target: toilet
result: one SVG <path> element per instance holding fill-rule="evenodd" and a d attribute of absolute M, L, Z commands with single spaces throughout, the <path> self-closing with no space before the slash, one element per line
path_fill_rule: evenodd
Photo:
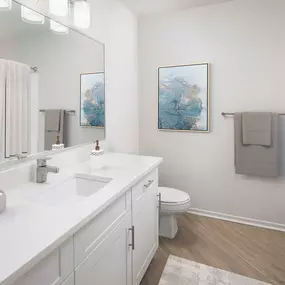
<path fill-rule="evenodd" d="M 188 211 L 190 207 L 190 196 L 186 193 L 180 190 L 172 188 L 164 187 L 159 187 L 159 191 L 161 195 L 160 218 L 159 234 L 160 236 L 172 239 L 175 237 L 178 230 L 177 221 L 176 217 L 178 214 L 182 214 Z"/>

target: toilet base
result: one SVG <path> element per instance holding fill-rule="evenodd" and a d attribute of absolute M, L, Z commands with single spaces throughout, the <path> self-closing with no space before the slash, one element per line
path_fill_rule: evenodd
<path fill-rule="evenodd" d="M 176 216 L 172 214 L 170 214 L 160 213 L 160 221 L 159 234 L 161 237 L 165 237 L 170 239 L 174 239 L 177 233 L 178 229 Z"/>

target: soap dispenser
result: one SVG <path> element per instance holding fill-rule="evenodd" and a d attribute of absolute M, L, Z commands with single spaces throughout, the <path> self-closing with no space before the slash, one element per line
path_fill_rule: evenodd
<path fill-rule="evenodd" d="M 90 161 L 91 163 L 91 168 L 94 169 L 99 169 L 103 168 L 103 164 L 102 157 L 104 153 L 104 150 L 101 149 L 99 144 L 99 140 L 97 140 L 95 141 L 96 145 L 94 150 L 92 150 L 91 155 Z"/>
<path fill-rule="evenodd" d="M 52 150 L 64 149 L 62 148 L 64 148 L 64 144 L 61 143 L 59 137 L 59 135 L 57 135 L 57 139 L 55 144 L 52 145 Z"/>

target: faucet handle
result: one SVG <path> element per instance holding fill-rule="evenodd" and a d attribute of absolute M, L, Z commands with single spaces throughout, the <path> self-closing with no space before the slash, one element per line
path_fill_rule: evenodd
<path fill-rule="evenodd" d="M 41 157 L 37 158 L 37 166 L 42 167 L 46 166 L 46 164 L 47 160 L 51 160 L 53 158 L 49 157 Z"/>

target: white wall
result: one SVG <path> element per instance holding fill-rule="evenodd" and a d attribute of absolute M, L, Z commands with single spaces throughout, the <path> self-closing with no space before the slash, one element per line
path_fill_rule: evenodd
<path fill-rule="evenodd" d="M 232 118 L 224 119 L 220 112 L 231 112 L 257 110 L 285 112 L 284 80 L 285 48 L 285 35 L 283 29 L 285 25 L 285 2 L 281 0 L 235 0 L 226 3 L 193 9 L 172 14 L 144 18 L 140 21 L 139 30 L 140 124 L 140 154 L 161 156 L 165 159 L 160 172 L 161 184 L 179 188 L 190 193 L 193 207 L 216 212 L 272 222 L 285 224 L 285 176 L 275 179 L 244 177 L 234 173 L 234 131 Z M 157 70 L 158 66 L 186 64 L 199 62 L 211 62 L 211 130 L 209 134 L 167 132 L 157 131 Z M 281 126 L 285 126 L 284 120 Z"/>
<path fill-rule="evenodd" d="M 88 0 L 91 4 L 92 14 L 92 23 L 91 28 L 83 31 L 84 33 L 105 44 L 106 51 L 106 138 L 111 151 L 134 153 L 138 151 L 138 99 L 137 76 L 137 18 L 122 4 L 116 0 Z M 48 11 L 48 1 L 26 0 L 20 0 L 19 2 L 46 14 Z M 72 25 L 71 18 L 58 18 L 63 23 Z"/>

